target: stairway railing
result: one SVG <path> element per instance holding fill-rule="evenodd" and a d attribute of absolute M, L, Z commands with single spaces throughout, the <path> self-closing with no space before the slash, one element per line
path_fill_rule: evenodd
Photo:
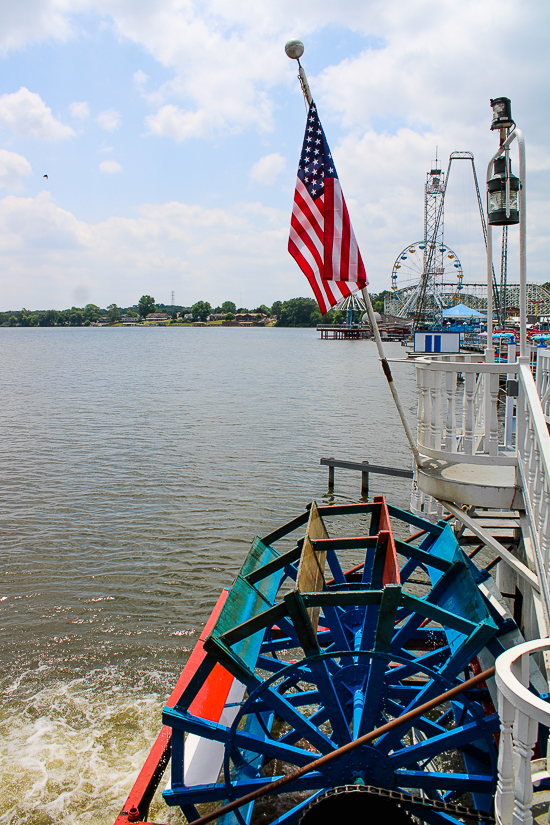
<path fill-rule="evenodd" d="M 550 617 L 550 590 L 548 585 L 550 536 L 550 435 L 537 390 L 529 365 L 523 362 L 519 367 L 519 382 L 517 450 L 518 467 L 522 483 L 525 508 L 529 523 L 531 541 L 533 546 L 535 562 L 548 624 Z"/>
<path fill-rule="evenodd" d="M 539 347 L 537 350 L 536 375 L 536 386 L 540 398 L 543 411 L 547 423 L 550 423 L 550 350 L 545 347 Z"/>
<path fill-rule="evenodd" d="M 499 825 L 531 825 L 533 819 L 531 811 L 533 800 L 533 784 L 549 777 L 548 760 L 534 766 L 540 769 L 533 774 L 532 754 L 536 743 L 539 724 L 550 727 L 550 703 L 529 692 L 530 655 L 550 649 L 550 639 L 526 642 L 507 651 L 496 660 L 496 680 L 498 691 L 498 708 L 501 724 L 499 748 L 498 779 L 495 801 L 495 813 Z"/>

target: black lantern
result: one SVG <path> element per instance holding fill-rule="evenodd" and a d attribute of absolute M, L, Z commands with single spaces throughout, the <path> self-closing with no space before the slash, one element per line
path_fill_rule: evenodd
<path fill-rule="evenodd" d="M 509 98 L 505 97 L 498 97 L 500 98 L 491 99 L 490 104 L 493 110 L 493 118 L 491 126 L 491 130 L 510 128 L 515 125 L 511 115 L 511 102 Z"/>
<path fill-rule="evenodd" d="M 519 197 L 520 183 L 519 178 L 512 173 L 510 164 L 507 176 L 507 160 L 505 156 L 495 159 L 493 177 L 488 181 L 487 188 L 488 205 L 487 210 L 489 224 L 495 226 L 515 225 L 520 222 L 519 207 Z M 507 216 L 506 203 L 506 191 L 507 181 L 509 185 L 509 211 Z"/>

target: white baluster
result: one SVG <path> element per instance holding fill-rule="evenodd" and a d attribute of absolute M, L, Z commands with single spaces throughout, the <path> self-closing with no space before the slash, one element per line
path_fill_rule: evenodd
<path fill-rule="evenodd" d="M 413 480 L 411 494 L 410 511 L 415 515 L 420 515 L 421 511 L 420 507 L 421 503 L 421 494 L 418 488 L 417 482 Z"/>
<path fill-rule="evenodd" d="M 447 412 L 445 426 L 445 450 L 451 452 L 456 452 L 457 448 L 456 427 L 456 409 L 455 405 L 456 387 L 456 373 L 450 370 L 445 373 L 445 384 L 447 407 Z"/>
<path fill-rule="evenodd" d="M 420 447 L 423 443 L 423 434 L 424 426 L 423 417 L 424 413 L 423 406 L 423 370 L 417 366 L 416 372 L 417 384 L 417 395 L 418 399 L 417 410 L 417 446 Z"/>
<path fill-rule="evenodd" d="M 433 430 L 433 448 L 439 451 L 442 449 L 442 373 L 437 370 L 433 370 L 433 397 L 434 401 Z"/>
<path fill-rule="evenodd" d="M 527 490 L 530 501 L 534 506 L 536 497 L 535 483 L 537 467 L 537 459 L 536 440 L 530 409 L 526 410 L 526 445 L 527 473 Z"/>
<path fill-rule="evenodd" d="M 435 441 L 436 433 L 436 395 L 435 376 L 433 370 L 429 370 L 429 387 L 428 402 L 430 414 L 429 423 L 428 445 L 431 449 L 436 447 L 436 439 Z"/>
<path fill-rule="evenodd" d="M 474 407 L 475 377 L 473 373 L 465 372 L 464 393 L 464 422 L 463 431 L 464 435 L 463 442 L 463 450 L 465 454 L 471 455 L 473 451 L 474 421 Z"/>
<path fill-rule="evenodd" d="M 545 381 L 545 361 L 547 360 L 537 355 L 537 360 L 535 380 L 538 394 L 540 399 L 545 391 L 544 387 Z"/>
<path fill-rule="evenodd" d="M 531 811 L 533 796 L 533 787 L 531 775 L 531 758 L 537 740 L 538 724 L 536 720 L 531 718 L 518 709 L 514 729 L 514 762 L 516 766 L 515 799 L 515 807 L 512 819 L 513 825 L 532 825 L 533 819 Z"/>
<path fill-rule="evenodd" d="M 428 423 L 429 409 L 428 371 L 425 367 L 418 370 L 420 386 L 419 405 L 419 429 L 418 436 L 420 445 L 428 446 L 428 437 L 429 427 Z"/>
<path fill-rule="evenodd" d="M 544 482 L 544 474 L 542 465 L 540 459 L 540 454 L 539 443 L 535 432 L 533 432 L 534 437 L 533 442 L 532 458 L 534 467 L 533 489 L 531 501 L 532 503 L 535 528 L 540 535 L 542 501 Z"/>
<path fill-rule="evenodd" d="M 516 447 L 518 455 L 518 462 L 520 459 L 524 463 L 525 452 L 526 418 L 525 414 L 526 404 L 526 399 L 524 389 L 521 381 L 519 381 L 519 392 L 517 404 L 516 419 Z M 518 379 L 521 377 L 518 371 Z"/>
<path fill-rule="evenodd" d="M 424 409 L 424 443 L 427 447 L 431 447 L 431 419 L 432 415 L 431 404 L 431 395 L 430 391 L 431 381 L 431 372 L 427 367 L 425 370 L 425 386 Z"/>
<path fill-rule="evenodd" d="M 498 763 L 498 780 L 495 801 L 497 820 L 501 825 L 512 825 L 512 819 L 514 808 L 514 797 L 515 781 L 513 763 L 513 728 L 515 717 L 515 708 L 499 691 L 498 701 L 500 722 L 500 733 Z"/>
<path fill-rule="evenodd" d="M 489 419 L 489 438 L 488 451 L 490 455 L 495 456 L 498 454 L 498 426 L 497 415 L 498 393 L 498 385 L 499 377 L 497 373 L 491 373 L 486 376 L 489 388 L 489 393 L 490 409 L 485 411 Z"/>
<path fill-rule="evenodd" d="M 541 510 L 542 516 L 542 525 L 539 533 L 539 537 L 543 559 L 543 565 L 547 575 L 549 572 L 550 529 L 550 490 L 547 476 L 544 477 L 544 486 Z"/>

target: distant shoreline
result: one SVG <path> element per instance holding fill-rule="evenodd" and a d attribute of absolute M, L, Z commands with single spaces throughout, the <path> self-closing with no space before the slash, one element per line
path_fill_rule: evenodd
<path fill-rule="evenodd" d="M 212 327 L 219 328 L 230 328 L 251 329 L 274 328 L 277 324 L 223 324 L 223 322 L 215 322 L 195 324 L 193 323 L 166 323 L 162 322 L 156 323 L 146 323 L 124 324 L 120 323 L 110 324 L 97 324 L 93 323 L 88 325 L 35 325 L 29 326 L 21 324 L 7 325 L 0 325 L 0 329 L 80 329 L 129 328 L 150 328 L 154 327 L 177 328 L 208 328 Z M 315 327 L 279 327 L 282 328 L 313 328 Z"/>

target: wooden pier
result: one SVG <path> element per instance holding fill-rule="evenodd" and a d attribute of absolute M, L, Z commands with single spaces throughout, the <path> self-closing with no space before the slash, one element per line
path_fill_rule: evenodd
<path fill-rule="evenodd" d="M 317 329 L 320 333 L 321 339 L 330 340 L 366 340 L 372 337 L 369 327 L 347 326 L 318 325 Z"/>

